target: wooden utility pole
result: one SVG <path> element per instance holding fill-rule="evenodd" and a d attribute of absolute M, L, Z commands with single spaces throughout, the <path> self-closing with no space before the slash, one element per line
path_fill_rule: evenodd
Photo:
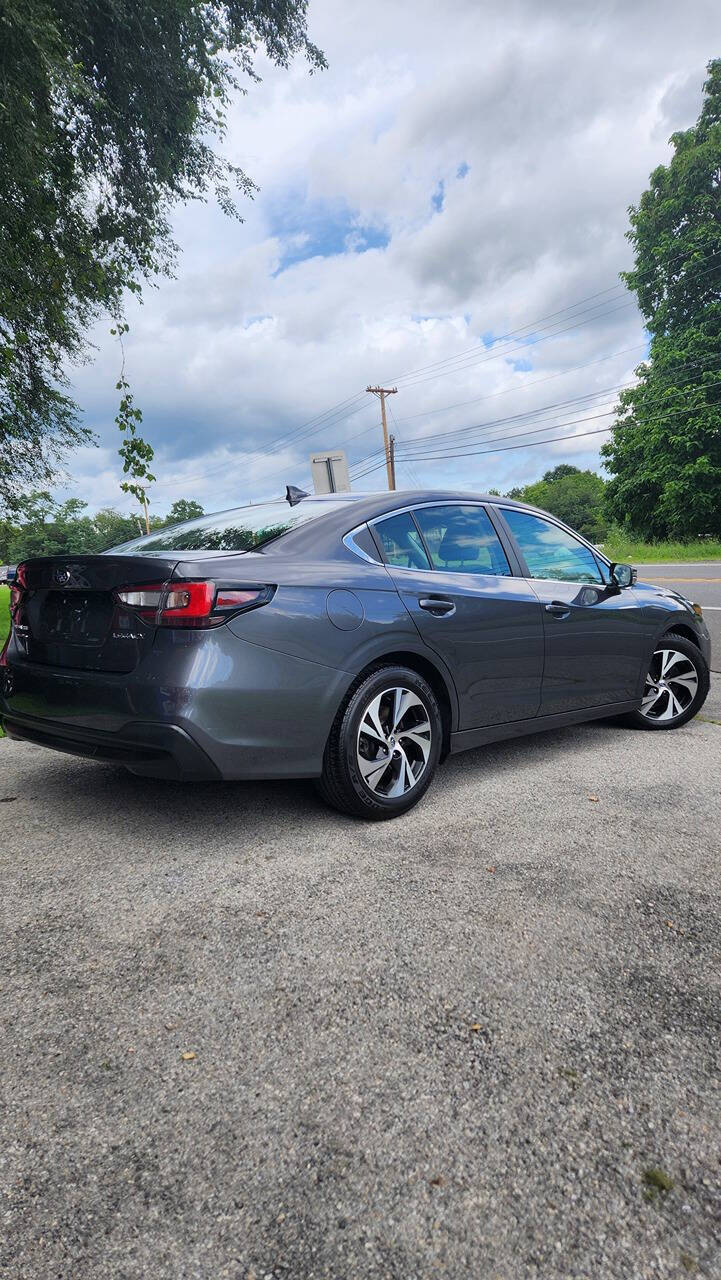
<path fill-rule="evenodd" d="M 386 395 L 397 394 L 397 388 L 388 389 L 377 386 L 367 386 L 366 391 L 375 395 L 380 399 L 381 407 L 381 413 L 387 474 L 388 490 L 395 490 L 395 481 L 392 469 L 386 417 L 385 399 Z"/>
<path fill-rule="evenodd" d="M 390 466 L 391 488 L 394 492 L 396 488 L 395 463 L 395 436 L 391 432 L 389 439 L 389 456 Z"/>
<path fill-rule="evenodd" d="M 145 520 L 146 529 L 146 533 L 150 534 L 149 514 L 147 498 L 144 490 L 143 492 L 143 501 Z"/>

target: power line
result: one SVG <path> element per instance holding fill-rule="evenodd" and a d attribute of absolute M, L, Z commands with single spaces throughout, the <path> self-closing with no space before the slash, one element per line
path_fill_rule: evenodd
<path fill-rule="evenodd" d="M 625 287 L 619 282 L 546 315 L 494 340 L 492 351 L 475 346 L 453 356 L 418 368 L 400 376 L 396 381 L 405 381 L 408 388 L 500 358 L 505 358 L 517 352 L 550 340 L 574 329 L 604 318 L 636 304 L 633 299 L 582 320 L 577 318 L 605 307 L 613 298 L 580 311 L 571 324 L 558 328 L 559 320 L 554 327 L 556 331 L 534 338 L 532 342 L 526 341 L 516 348 L 507 349 L 504 344 L 515 340 L 527 330 L 535 330 L 546 321 L 573 311 L 583 304 Z M 342 418 L 348 419 L 358 413 L 363 406 L 363 392 L 358 392 L 308 420 L 291 431 L 264 446 L 263 450 L 251 451 L 255 455 L 299 442 L 321 427 L 326 428 L 336 423 Z M 154 489 L 178 489 L 197 480 L 207 479 L 228 468 L 228 462 L 223 462 L 205 472 L 156 485 Z M 545 379 L 536 379 L 525 386 L 531 386 L 554 377 L 562 376 L 575 370 L 564 370 Z M 509 388 L 494 395 L 502 395 L 521 388 Z M 602 361 L 598 360 L 575 367 L 580 369 Z M 720 250 L 710 255 L 711 259 L 721 257 Z M 683 254 L 671 262 L 689 259 Z M 428 413 L 442 412 L 447 407 L 440 407 Z M 367 432 L 370 427 L 358 433 L 351 440 Z M 416 376 L 436 369 L 427 377 Z M 718 268 L 709 267 L 702 275 Z M 476 398 L 482 400 L 492 396 Z M 656 273 L 649 271 L 649 277 Z"/>

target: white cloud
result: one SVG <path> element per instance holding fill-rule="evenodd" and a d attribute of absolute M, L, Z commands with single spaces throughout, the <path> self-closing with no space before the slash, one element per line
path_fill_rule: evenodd
<path fill-rule="evenodd" d="M 262 187 L 254 202 L 244 202 L 242 225 L 228 220 L 212 205 L 194 204 L 177 212 L 178 276 L 131 305 L 126 367 L 156 455 L 155 509 L 164 510 L 176 496 L 197 497 L 211 510 L 308 482 L 308 455 L 321 446 L 346 446 L 352 464 L 378 448 L 377 404 L 363 387 L 473 351 L 473 355 L 402 380 L 393 403 L 400 452 L 419 452 L 412 442 L 597 391 L 601 408 L 614 397 L 606 390 L 628 379 L 642 355 L 644 334 L 635 304 L 615 286 L 619 269 L 630 264 L 626 207 L 640 196 L 652 168 L 667 158 L 669 133 L 692 123 L 698 113 L 705 63 L 718 51 L 721 11 L 708 1 L 589 5 L 511 1 L 501 6 L 374 1 L 360 8 L 319 0 L 309 8 L 311 34 L 329 56 L 329 72 L 310 77 L 300 62 L 284 73 L 263 64 L 264 79 L 232 110 L 228 150 Z M 119 353 L 101 325 L 96 363 L 77 372 L 75 389 L 103 448 L 79 451 L 72 461 L 73 491 L 95 505 L 120 499 L 114 416 Z M 534 478 L 565 455 L 584 465 L 598 465 L 599 435 L 452 461 L 418 459 L 399 468 L 400 482 L 502 488 Z M 536 343 L 517 353 L 510 344 L 485 350 L 481 336 L 505 334 L 543 318 Z M 301 425 L 357 394 L 359 399 L 302 434 Z M 510 423 L 475 433 L 476 446 L 515 427 Z M 381 470 L 360 481 L 361 488 L 382 484 Z M 603 290 L 599 297 L 569 313 L 560 310 Z M 524 356 L 531 368 L 513 367 Z"/>

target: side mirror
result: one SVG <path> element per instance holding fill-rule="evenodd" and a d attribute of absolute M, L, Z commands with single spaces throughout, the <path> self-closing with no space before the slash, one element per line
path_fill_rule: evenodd
<path fill-rule="evenodd" d="M 632 586 L 636 582 L 637 576 L 637 572 L 631 565 L 623 563 L 613 563 L 610 567 L 610 573 L 612 581 L 620 588 L 624 588 Z"/>

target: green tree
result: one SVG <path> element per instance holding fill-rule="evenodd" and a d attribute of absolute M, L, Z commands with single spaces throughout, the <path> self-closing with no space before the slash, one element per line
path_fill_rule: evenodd
<path fill-rule="evenodd" d="M 197 502 L 193 500 L 181 499 L 175 501 L 171 506 L 166 523 L 170 525 L 196 519 L 202 517 L 205 513 L 203 507 Z"/>
<path fill-rule="evenodd" d="M 655 169 L 637 207 L 631 206 L 629 238 L 635 249 L 635 269 L 623 275 L 628 287 L 636 292 L 650 336 L 649 358 L 636 370 L 640 382 L 621 394 L 612 439 L 601 448 L 605 466 L 612 476 L 606 491 L 609 516 L 651 538 L 691 538 L 703 534 L 721 535 L 721 381 L 718 370 L 721 347 L 721 58 L 709 63 L 702 110 L 694 128 L 672 135 L 673 155 L 668 165 Z"/>
<path fill-rule="evenodd" d="M 525 487 L 512 490 L 507 496 L 523 501 L 548 511 L 592 541 L 597 541 L 605 535 L 604 510 L 605 484 L 602 478 L 591 470 L 581 470 L 569 464 L 562 464 L 546 472 L 541 480 Z"/>
<path fill-rule="evenodd" d="M 47 491 L 37 491 L 23 497 L 20 508 L 14 517 L 0 518 L 0 563 L 15 563 L 33 556 L 64 554 L 95 554 L 135 538 L 144 531 L 137 516 L 125 516 L 111 508 L 100 509 L 94 516 L 87 515 L 87 504 L 76 497 L 58 504 Z M 156 517 L 151 520 L 151 528 L 158 528 L 165 522 Z"/>
<path fill-rule="evenodd" d="M 323 54 L 306 38 L 306 0 L 1 0 L 0 31 L 0 501 L 11 509 L 24 486 L 48 480 L 68 448 L 91 438 L 68 392 L 67 367 L 84 356 L 88 326 L 101 314 L 119 315 L 125 290 L 140 292 L 143 282 L 171 269 L 175 250 L 169 230 L 173 204 L 215 193 L 226 213 L 237 214 L 232 190 L 251 196 L 253 181 L 213 149 L 224 138 L 226 111 L 233 94 L 245 91 L 242 81 L 258 79 L 253 62 L 259 48 L 282 67 L 300 50 L 315 69 L 324 65 Z"/>

